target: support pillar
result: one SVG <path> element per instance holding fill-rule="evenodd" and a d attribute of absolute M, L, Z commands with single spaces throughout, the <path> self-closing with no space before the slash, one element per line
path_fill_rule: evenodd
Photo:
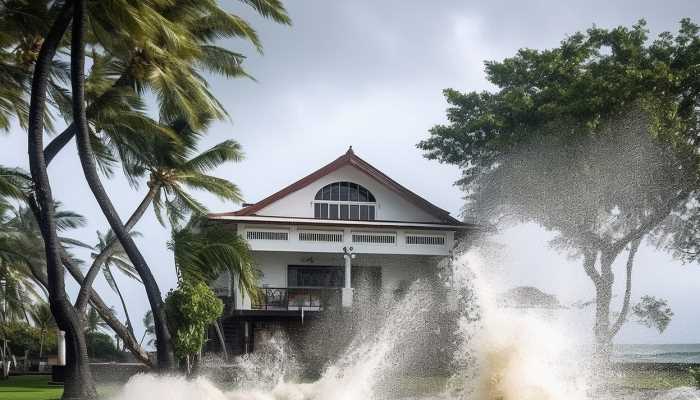
<path fill-rule="evenodd" d="M 351 286 L 351 278 L 352 260 L 353 256 L 352 251 L 352 247 L 348 248 L 344 248 L 345 274 L 345 284 L 342 290 L 342 304 L 343 308 L 348 308 L 352 307 L 353 299 L 353 289 Z"/>
<path fill-rule="evenodd" d="M 66 366 L 66 357 L 65 336 L 65 332 L 61 330 L 58 330 L 57 335 L 57 366 Z"/>

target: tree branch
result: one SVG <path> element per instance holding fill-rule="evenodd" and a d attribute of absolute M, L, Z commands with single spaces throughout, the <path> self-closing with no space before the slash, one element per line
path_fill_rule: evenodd
<path fill-rule="evenodd" d="M 631 243 L 626 266 L 626 288 L 622 307 L 617 319 L 610 331 L 610 338 L 613 338 L 619 331 L 625 322 L 626 322 L 629 311 L 632 283 L 633 260 L 641 242 L 641 238 L 637 238 Z"/>
<path fill-rule="evenodd" d="M 646 234 L 653 229 L 666 218 L 677 204 L 682 200 L 689 195 L 689 191 L 683 189 L 680 193 L 668 200 L 666 204 L 640 224 L 641 225 L 611 245 L 611 250 L 617 253 L 623 250 L 626 245 L 631 242 L 642 238 Z"/>

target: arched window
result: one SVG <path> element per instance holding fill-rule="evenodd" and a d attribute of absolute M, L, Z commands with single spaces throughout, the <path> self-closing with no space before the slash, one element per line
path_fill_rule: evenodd
<path fill-rule="evenodd" d="M 325 186 L 318 191 L 315 197 L 314 204 L 314 216 L 318 219 L 360 220 L 367 221 L 375 220 L 375 214 L 376 200 L 373 194 L 367 189 L 361 185 L 350 182 L 336 182 Z"/>

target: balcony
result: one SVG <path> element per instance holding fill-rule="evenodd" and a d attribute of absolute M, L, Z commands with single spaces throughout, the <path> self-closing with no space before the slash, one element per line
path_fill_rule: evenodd
<path fill-rule="evenodd" d="M 260 301 L 251 304 L 251 309 L 256 310 L 283 311 L 295 311 L 299 310 L 310 311 L 319 311 L 340 308 L 342 299 L 342 288 L 291 288 L 267 287 L 261 288 L 262 295 Z"/>

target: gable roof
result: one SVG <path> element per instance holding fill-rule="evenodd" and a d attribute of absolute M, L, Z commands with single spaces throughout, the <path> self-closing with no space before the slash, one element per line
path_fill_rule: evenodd
<path fill-rule="evenodd" d="M 225 213 L 211 214 L 211 216 L 252 216 L 265 207 L 311 184 L 321 178 L 345 166 L 352 166 L 364 173 L 409 202 L 445 223 L 457 225 L 462 225 L 460 221 L 451 216 L 449 212 L 436 206 L 420 196 L 401 185 L 356 155 L 351 146 L 346 153 L 342 155 L 335 160 L 303 178 L 256 203 L 247 206 L 238 211 Z"/>

